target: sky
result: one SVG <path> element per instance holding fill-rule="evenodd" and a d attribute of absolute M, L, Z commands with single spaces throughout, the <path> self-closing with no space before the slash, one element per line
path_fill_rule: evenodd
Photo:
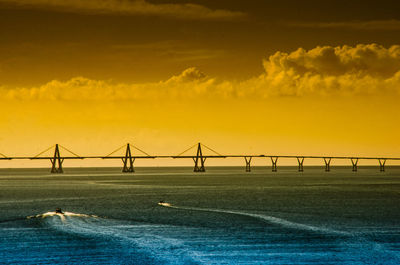
<path fill-rule="evenodd" d="M 10 156 L 34 155 L 57 142 L 81 155 L 105 155 L 125 143 L 132 143 L 149 153 L 175 155 L 200 141 L 223 154 L 237 154 L 383 156 L 400 157 L 400 23 L 400 4 L 396 1 L 341 1 L 297 1 L 171 0 L 0 0 L 0 140 L 0 153 Z M 169 161 L 137 161 L 137 165 L 175 165 L 179 162 Z M 209 161 L 213 165 L 245 164 L 240 160 Z M 0 167 L 16 165 L 32 166 L 35 162 L 0 162 Z M 79 165 L 105 165 L 104 161 L 82 161 Z M 270 165 L 269 161 L 259 159 L 258 165 Z"/>

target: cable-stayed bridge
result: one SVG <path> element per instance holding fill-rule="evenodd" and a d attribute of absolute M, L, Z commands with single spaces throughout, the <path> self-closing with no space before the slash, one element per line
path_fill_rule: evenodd
<path fill-rule="evenodd" d="M 121 159 L 123 164 L 122 168 L 122 172 L 127 173 L 131 173 L 135 172 L 134 167 L 134 163 L 136 159 L 160 159 L 164 158 L 181 159 L 192 159 L 194 163 L 194 172 L 206 172 L 205 162 L 209 159 L 224 158 L 243 158 L 245 163 L 245 168 L 246 172 L 251 172 L 251 163 L 253 158 L 265 158 L 270 159 L 273 173 L 278 171 L 278 160 L 289 158 L 297 159 L 299 172 L 304 172 L 304 159 L 321 159 L 324 163 L 326 172 L 331 171 L 331 160 L 350 160 L 352 165 L 352 171 L 355 172 L 358 170 L 358 162 L 361 160 L 377 160 L 380 172 L 385 172 L 385 166 L 387 161 L 400 161 L 400 158 L 394 157 L 376 157 L 354 156 L 318 156 L 296 155 L 275 155 L 265 154 L 253 155 L 255 154 L 223 155 L 201 143 L 196 144 L 177 155 L 151 155 L 135 146 L 129 143 L 118 148 L 109 154 L 104 156 L 81 156 L 61 145 L 56 144 L 48 148 L 34 156 L 17 156 L 11 157 L 0 153 L 0 160 L 50 160 L 51 164 L 51 173 L 63 173 L 63 164 L 65 160 L 88 159 Z M 115 155 L 122 150 L 125 150 L 123 155 Z M 189 151 L 195 150 L 195 154 L 188 155 Z M 61 150 L 66 152 L 69 155 L 61 155 Z M 202 153 L 206 149 L 212 155 Z M 43 155 L 53 150 L 52 155 Z M 136 151 L 139 155 L 133 154 L 132 150 Z"/>

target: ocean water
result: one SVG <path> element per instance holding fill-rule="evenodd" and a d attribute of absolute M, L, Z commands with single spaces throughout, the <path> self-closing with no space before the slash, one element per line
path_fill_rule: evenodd
<path fill-rule="evenodd" d="M 266 168 L 254 168 L 251 173 L 245 173 L 243 168 L 208 168 L 207 173 L 193 173 L 191 168 L 137 168 L 135 174 L 122 174 L 118 168 L 89 169 L 85 168 L 65 169 L 66 173 L 59 175 L 50 175 L 47 169 L 0 169 L 0 264 L 400 264 L 400 167 L 388 167 L 386 172 L 381 173 L 376 167 L 364 167 L 354 174 L 349 167 L 337 167 L 326 173 L 322 167 L 305 167 L 304 173 L 297 172 L 295 167 L 282 167 L 275 173 Z M 68 213 L 62 215 L 53 213 L 58 206 Z M 160 200 L 165 201 L 163 205 L 157 204 Z"/>

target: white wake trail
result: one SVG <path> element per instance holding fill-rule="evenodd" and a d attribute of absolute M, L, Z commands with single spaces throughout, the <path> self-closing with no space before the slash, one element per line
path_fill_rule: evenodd
<path fill-rule="evenodd" d="M 44 219 L 45 222 L 53 228 L 63 232 L 81 235 L 87 237 L 98 238 L 101 240 L 111 240 L 120 243 L 125 253 L 134 255 L 137 251 L 148 254 L 155 259 L 160 261 L 164 264 L 181 264 L 183 260 L 185 264 L 197 264 L 202 262 L 197 260 L 196 255 L 188 250 L 183 241 L 173 238 L 163 236 L 157 233 L 164 226 L 156 225 L 128 224 L 125 222 L 109 219 L 101 218 L 95 215 L 91 215 L 68 212 L 61 213 L 53 212 L 49 212 L 41 214 L 27 217 L 28 219 L 37 218 Z"/>
<path fill-rule="evenodd" d="M 335 230 L 330 228 L 320 227 L 298 223 L 290 221 L 280 218 L 272 216 L 262 214 L 250 213 L 241 211 L 231 210 L 218 209 L 204 208 L 192 207 L 176 206 L 165 202 L 161 202 L 157 205 L 170 208 L 187 210 L 212 212 L 232 214 L 253 217 L 270 223 L 297 230 L 309 231 L 323 234 L 343 236 L 348 237 L 348 239 L 341 240 L 341 244 L 345 245 L 347 248 L 351 248 L 358 249 L 357 253 L 363 256 L 367 255 L 378 256 L 381 254 L 392 257 L 396 262 L 399 261 L 399 257 L 397 253 L 393 251 L 387 249 L 384 245 L 367 239 L 357 233 L 352 233 L 344 231 Z M 365 250 L 366 247 L 369 250 Z"/>
<path fill-rule="evenodd" d="M 160 206 L 178 209 L 191 210 L 199 211 L 214 212 L 232 214 L 252 217 L 271 223 L 298 230 L 302 230 L 316 232 L 326 234 L 332 234 L 346 236 L 352 236 L 352 234 L 348 232 L 335 230 L 333 229 L 308 225 L 294 222 L 272 216 L 260 214 L 251 213 L 240 211 L 232 210 L 216 209 L 204 208 L 190 207 L 176 206 L 169 203 L 159 203 Z"/>
<path fill-rule="evenodd" d="M 90 217 L 97 218 L 99 217 L 95 215 L 77 214 L 79 213 L 67 212 L 60 213 L 55 211 L 53 212 L 48 212 L 41 214 L 30 216 L 27 217 L 27 219 L 36 218 L 43 218 L 57 216 L 64 222 L 66 221 L 66 216 L 79 217 Z"/>

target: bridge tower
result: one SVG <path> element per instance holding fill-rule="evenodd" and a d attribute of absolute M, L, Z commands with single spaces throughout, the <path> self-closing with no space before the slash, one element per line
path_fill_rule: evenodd
<path fill-rule="evenodd" d="M 357 172 L 358 168 L 358 164 L 359 158 L 351 158 L 352 166 L 352 170 L 353 172 Z"/>
<path fill-rule="evenodd" d="M 330 165 L 332 158 L 324 158 L 325 166 L 325 170 L 326 172 L 330 172 Z"/>
<path fill-rule="evenodd" d="M 277 162 L 279 157 L 269 157 L 271 158 L 272 166 L 272 172 L 277 172 Z"/>
<path fill-rule="evenodd" d="M 198 145 L 196 157 L 193 158 L 195 164 L 194 168 L 194 172 L 205 172 L 205 163 L 206 159 L 203 155 L 201 147 L 201 143 L 198 143 Z"/>
<path fill-rule="evenodd" d="M 57 143 L 55 146 L 54 158 L 50 158 L 52 165 L 51 173 L 56 174 L 62 174 L 63 172 L 62 164 L 64 160 L 60 155 L 59 146 Z"/>
<path fill-rule="evenodd" d="M 384 172 L 385 170 L 386 159 L 378 159 L 380 167 L 380 172 Z"/>
<path fill-rule="evenodd" d="M 298 165 L 298 170 L 299 172 L 303 172 L 304 170 L 303 164 L 304 162 L 304 157 L 297 157 Z"/>
<path fill-rule="evenodd" d="M 245 158 L 246 168 L 246 172 L 251 172 L 251 163 L 252 159 L 251 155 L 250 157 L 246 157 L 245 155 L 244 160 Z"/>
<path fill-rule="evenodd" d="M 133 164 L 135 160 L 134 156 L 133 158 L 132 155 L 130 146 L 129 142 L 126 147 L 125 157 L 123 159 L 122 157 L 123 164 L 123 168 L 122 172 L 125 173 L 131 173 L 135 172 L 134 169 Z"/>

